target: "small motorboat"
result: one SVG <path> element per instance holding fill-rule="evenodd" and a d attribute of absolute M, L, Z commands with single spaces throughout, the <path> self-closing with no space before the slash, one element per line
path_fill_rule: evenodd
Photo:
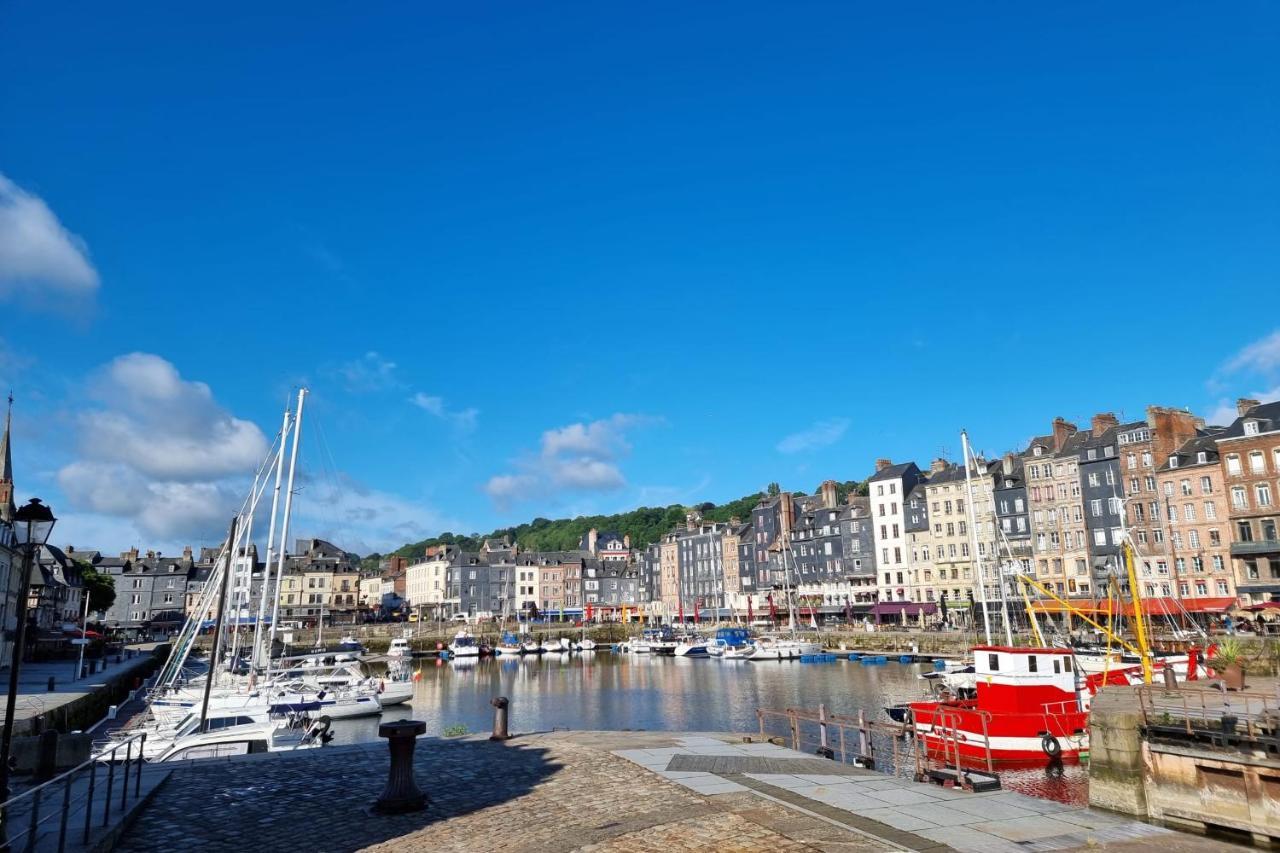
<path fill-rule="evenodd" d="M 714 637 L 706 646 L 707 654 L 712 657 L 723 657 L 730 648 L 739 648 L 749 645 L 751 641 L 750 632 L 744 628 L 719 628 Z"/>
<path fill-rule="evenodd" d="M 709 655 L 708 642 L 703 638 L 695 634 L 690 634 L 679 638 L 674 650 L 675 657 L 705 657 Z"/>
<path fill-rule="evenodd" d="M 458 631 L 447 649 L 452 657 L 477 657 L 481 655 L 481 649 L 473 635 L 465 628 Z"/>
<path fill-rule="evenodd" d="M 404 659 L 412 656 L 412 650 L 410 645 L 410 641 L 406 638 L 395 638 L 390 641 L 387 653 L 388 658 L 395 658 Z"/>

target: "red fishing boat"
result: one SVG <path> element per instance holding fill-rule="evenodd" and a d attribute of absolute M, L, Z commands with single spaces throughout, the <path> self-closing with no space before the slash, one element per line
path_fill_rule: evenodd
<path fill-rule="evenodd" d="M 1077 676 L 1070 648 L 1022 648 L 989 645 L 974 648 L 974 698 L 951 698 L 914 702 L 910 706 L 916 733 L 932 756 L 950 761 L 957 752 L 964 763 L 983 766 L 987 761 L 1004 766 L 1039 766 L 1054 762 L 1074 763 L 1088 750 L 1088 707 L 1091 688 Z"/>

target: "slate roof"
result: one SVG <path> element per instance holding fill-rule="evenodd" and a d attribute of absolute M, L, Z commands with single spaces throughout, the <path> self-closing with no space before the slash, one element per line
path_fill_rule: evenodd
<path fill-rule="evenodd" d="M 1160 461 L 1157 470 L 1161 472 L 1219 464 L 1219 459 L 1216 438 L 1211 435 L 1202 435 L 1189 439 L 1172 454 L 1178 458 L 1178 464 L 1177 469 L 1170 468 L 1168 457 Z M 1202 451 L 1206 452 L 1206 461 L 1202 463 L 1196 462 L 1197 454 Z"/>
<path fill-rule="evenodd" d="M 1220 438 L 1227 439 L 1244 437 L 1244 422 L 1251 420 L 1257 420 L 1261 422 L 1259 428 L 1259 432 L 1270 432 L 1280 429 L 1280 401 L 1262 404 L 1251 409 L 1243 416 L 1236 418 L 1221 435 Z"/>
<path fill-rule="evenodd" d="M 913 468 L 917 468 L 916 463 L 912 462 L 894 464 L 876 473 L 868 478 L 868 482 L 878 481 L 892 479 L 900 479 Z"/>

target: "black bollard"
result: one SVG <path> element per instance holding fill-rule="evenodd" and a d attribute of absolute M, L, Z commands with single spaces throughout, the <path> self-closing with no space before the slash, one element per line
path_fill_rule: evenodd
<path fill-rule="evenodd" d="M 372 808 L 374 813 L 387 815 L 402 814 L 421 810 L 427 807 L 429 798 L 417 787 L 413 771 L 413 758 L 416 747 L 416 738 L 425 732 L 426 723 L 412 719 L 379 724 L 379 736 L 388 739 L 390 758 L 389 776 L 385 789 Z"/>
<path fill-rule="evenodd" d="M 47 684 L 47 688 L 48 692 L 52 692 L 56 689 L 54 676 L 49 676 Z"/>
<path fill-rule="evenodd" d="M 35 776 L 35 782 L 40 783 L 46 782 L 53 778 L 56 772 L 58 742 L 59 736 L 57 730 L 49 729 L 42 732 L 39 737 L 38 754 Z"/>
<path fill-rule="evenodd" d="M 500 696 L 492 699 L 490 704 L 495 708 L 493 731 L 490 738 L 491 741 L 502 741 L 511 738 L 508 729 L 508 721 L 509 701 L 507 697 Z"/>

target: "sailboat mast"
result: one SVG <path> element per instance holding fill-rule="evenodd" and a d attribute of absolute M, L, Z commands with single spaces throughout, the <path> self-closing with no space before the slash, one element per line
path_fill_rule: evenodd
<path fill-rule="evenodd" d="M 225 616 L 227 591 L 230 584 L 233 554 L 236 548 L 237 528 L 239 516 L 234 516 L 231 522 L 225 551 L 226 561 L 222 581 L 221 598 L 222 602 L 215 620 L 215 627 L 209 661 L 209 669 L 206 677 L 201 710 L 200 725 L 201 731 L 207 731 L 207 713 L 211 690 L 221 651 L 222 628 Z"/>
<path fill-rule="evenodd" d="M 280 442 L 275 461 L 275 472 L 264 573 L 255 627 L 253 661 L 254 668 L 262 667 L 262 641 L 265 635 L 263 624 L 265 619 L 267 598 L 272 587 L 273 559 L 278 508 L 286 444 L 290 429 L 290 412 L 286 405 L 280 435 Z"/>
<path fill-rule="evenodd" d="M 289 470 L 286 489 L 276 574 L 277 591 L 274 597 L 270 634 L 266 651 L 268 676 L 271 668 L 271 656 L 273 651 L 278 622 L 280 594 L 279 589 L 283 576 L 292 508 L 297 459 L 301 434 L 302 420 L 305 397 L 308 392 L 306 388 L 300 388 L 298 393 L 296 413 L 294 421 Z"/>
<path fill-rule="evenodd" d="M 963 459 L 965 468 L 966 489 L 968 498 L 967 504 L 970 534 L 970 548 L 975 564 L 975 582 L 977 586 L 979 601 L 982 611 L 986 645 L 991 645 L 992 641 L 989 611 L 987 605 L 985 578 L 983 572 L 984 568 L 977 549 L 976 515 L 974 506 L 969 454 L 969 445 L 966 431 L 962 430 L 961 434 Z"/>

